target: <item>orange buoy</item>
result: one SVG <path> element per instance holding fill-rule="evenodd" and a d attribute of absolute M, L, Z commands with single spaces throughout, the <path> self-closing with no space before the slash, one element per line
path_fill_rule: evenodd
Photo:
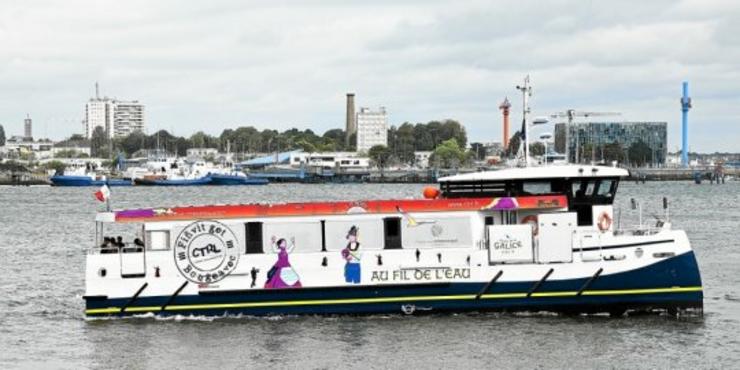
<path fill-rule="evenodd" d="M 440 194 L 440 190 L 437 188 L 429 186 L 424 188 L 423 193 L 424 198 L 429 199 L 436 199 Z"/>

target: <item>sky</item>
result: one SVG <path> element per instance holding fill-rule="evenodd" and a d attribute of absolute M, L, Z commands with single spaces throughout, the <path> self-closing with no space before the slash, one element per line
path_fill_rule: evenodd
<path fill-rule="evenodd" d="M 529 74 L 534 89 L 530 107 L 535 117 L 570 110 L 621 112 L 614 120 L 652 120 L 668 122 L 669 151 L 679 149 L 681 138 L 681 81 L 688 81 L 694 108 L 689 113 L 690 150 L 740 152 L 740 1 L 677 0 L 667 1 L 432 1 L 277 1 L 106 1 L 0 1 L 0 121 L 8 136 L 22 133 L 23 119 L 28 113 L 34 121 L 34 136 L 59 139 L 83 132 L 84 104 L 95 93 L 94 82 L 100 83 L 101 95 L 144 102 L 149 133 L 161 129 L 187 136 L 199 130 L 217 136 L 222 130 L 250 124 L 260 129 L 309 128 L 320 134 L 329 129 L 344 127 L 346 92 L 356 93 L 356 106 L 387 107 L 390 125 L 455 118 L 466 127 L 470 141 L 501 141 L 501 115 L 498 106 L 506 96 L 513 102 L 511 122 L 521 122 L 521 94 L 514 88 Z M 551 124 L 537 128 L 551 131 Z"/>

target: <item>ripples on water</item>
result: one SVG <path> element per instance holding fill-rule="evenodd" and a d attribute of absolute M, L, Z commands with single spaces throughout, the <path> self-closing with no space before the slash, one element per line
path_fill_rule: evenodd
<path fill-rule="evenodd" d="M 597 316 L 568 317 L 546 314 L 462 314 L 458 315 L 339 317 L 176 317 L 164 319 L 149 316 L 123 319 L 87 320 L 83 318 L 84 251 L 93 242 L 94 214 L 101 207 L 92 197 L 93 188 L 0 187 L 0 368 L 93 368 L 233 368 L 237 367 L 314 368 L 440 368 L 444 367 L 497 368 L 735 368 L 740 358 L 740 254 L 736 229 L 740 223 L 740 181 L 719 186 L 678 183 L 621 184 L 616 206 L 622 209 L 621 221 L 624 226 L 638 223 L 636 212 L 628 209 L 630 196 L 642 201 L 646 220 L 652 222 L 651 213 L 662 214 L 660 197 L 670 197 L 673 226 L 687 231 L 698 256 L 705 289 L 705 313 L 704 318 L 676 319 L 664 316 L 642 316 L 618 319 Z M 113 206 L 119 208 L 197 204 L 420 197 L 422 185 L 302 185 L 276 184 L 260 187 L 113 188 Z"/>

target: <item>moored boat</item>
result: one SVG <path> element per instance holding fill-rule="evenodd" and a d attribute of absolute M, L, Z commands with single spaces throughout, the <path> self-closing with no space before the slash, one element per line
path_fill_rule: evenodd
<path fill-rule="evenodd" d="M 52 186 L 71 186 L 75 187 L 94 186 L 100 186 L 104 185 L 113 186 L 132 186 L 132 180 L 113 178 L 97 177 L 93 175 L 56 175 L 49 178 Z"/>
<path fill-rule="evenodd" d="M 134 180 L 135 185 L 142 186 L 194 186 L 207 185 L 211 183 L 211 178 L 207 176 L 199 178 L 138 178 Z"/>
<path fill-rule="evenodd" d="M 137 225 L 139 243 L 128 243 L 124 248 L 93 247 L 87 257 L 85 298 L 87 316 L 153 314 L 157 315 L 292 314 L 404 313 L 482 311 L 543 311 L 623 314 L 631 311 L 699 310 L 703 307 L 702 282 L 695 257 L 685 232 L 673 229 L 666 218 L 657 227 L 617 228 L 613 223 L 613 203 L 620 179 L 628 175 L 626 170 L 610 167 L 567 165 L 561 166 L 516 168 L 441 178 L 437 189 L 425 189 L 425 199 L 200 206 L 122 210 L 97 214 L 96 238 L 99 246 L 110 223 Z"/>
<path fill-rule="evenodd" d="M 265 178 L 248 177 L 242 173 L 228 173 L 224 174 L 220 173 L 211 173 L 207 176 L 211 179 L 210 185 L 265 185 L 269 184 L 269 180 Z"/>

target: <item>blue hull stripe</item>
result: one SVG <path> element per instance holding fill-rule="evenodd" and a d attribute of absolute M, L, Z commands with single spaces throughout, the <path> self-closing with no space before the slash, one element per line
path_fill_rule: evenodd
<path fill-rule="evenodd" d="M 487 283 L 449 283 L 421 285 L 417 284 L 390 286 L 369 286 L 267 290 L 260 289 L 177 296 L 162 312 L 159 308 L 169 300 L 168 296 L 141 297 L 122 314 L 153 312 L 165 315 L 172 314 L 189 314 L 221 315 L 226 313 L 265 314 L 350 313 L 398 312 L 401 305 L 410 304 L 439 311 L 502 310 L 600 311 L 624 308 L 657 307 L 701 307 L 703 298 L 700 278 L 693 252 L 689 252 L 636 270 L 603 276 L 595 280 L 581 296 L 576 295 L 588 278 L 557 281 L 545 281 L 530 298 L 525 295 L 536 281 L 496 283 L 477 300 L 476 296 Z M 88 299 L 86 314 L 91 315 L 105 315 L 118 314 L 129 298 L 111 299 Z"/>

